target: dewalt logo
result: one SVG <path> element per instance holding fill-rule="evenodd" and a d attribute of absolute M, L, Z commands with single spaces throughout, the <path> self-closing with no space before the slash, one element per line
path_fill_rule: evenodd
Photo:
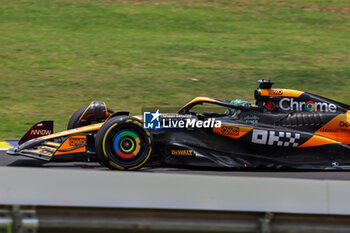
<path fill-rule="evenodd" d="M 69 141 L 69 145 L 72 146 L 78 146 L 86 144 L 86 138 L 70 138 Z"/>
<path fill-rule="evenodd" d="M 175 155 L 186 156 L 191 156 L 193 155 L 193 151 L 191 150 L 171 150 L 171 155 Z"/>
<path fill-rule="evenodd" d="M 340 121 L 340 127 L 342 127 L 346 128 L 350 127 L 350 123 L 348 122 Z"/>

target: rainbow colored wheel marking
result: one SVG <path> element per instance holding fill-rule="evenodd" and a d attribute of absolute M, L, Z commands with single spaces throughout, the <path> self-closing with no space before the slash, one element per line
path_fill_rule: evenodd
<path fill-rule="evenodd" d="M 135 145 L 134 141 L 129 139 L 130 138 L 124 137 L 120 142 L 120 146 L 122 150 L 126 152 L 130 152 L 134 149 Z"/>
<path fill-rule="evenodd" d="M 123 131 L 116 136 L 114 142 L 114 148 L 117 155 L 125 159 L 129 159 L 135 157 L 139 152 L 141 148 L 140 143 L 140 139 L 138 135 L 131 131 Z"/>

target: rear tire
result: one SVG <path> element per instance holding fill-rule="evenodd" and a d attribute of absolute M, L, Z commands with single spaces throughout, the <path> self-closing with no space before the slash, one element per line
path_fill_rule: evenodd
<path fill-rule="evenodd" d="M 104 123 L 97 133 L 95 142 L 96 154 L 101 164 L 113 170 L 135 170 L 143 166 L 149 158 L 152 150 L 152 137 L 150 133 L 142 127 L 142 122 L 135 118 L 127 116 L 118 116 L 111 119 Z"/>

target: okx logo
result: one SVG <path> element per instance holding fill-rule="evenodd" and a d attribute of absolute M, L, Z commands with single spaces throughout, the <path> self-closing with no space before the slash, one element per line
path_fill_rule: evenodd
<path fill-rule="evenodd" d="M 143 115 L 144 128 L 149 129 L 159 129 L 161 126 L 160 121 L 161 123 L 161 114 L 158 109 L 156 112 L 144 112 Z"/>

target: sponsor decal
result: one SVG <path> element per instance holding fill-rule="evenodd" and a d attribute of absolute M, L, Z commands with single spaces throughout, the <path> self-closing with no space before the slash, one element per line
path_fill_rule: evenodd
<path fill-rule="evenodd" d="M 221 127 L 221 121 L 218 121 L 213 118 L 208 119 L 203 121 L 202 120 L 198 120 L 194 118 L 187 119 L 183 119 L 163 118 L 162 121 L 162 128 L 206 128 Z"/>
<path fill-rule="evenodd" d="M 78 138 L 74 137 L 76 138 L 69 138 L 69 145 L 72 146 L 77 146 L 86 144 L 86 138 Z"/>
<path fill-rule="evenodd" d="M 259 120 L 259 117 L 258 116 L 250 115 L 243 118 L 244 121 L 245 119 L 246 124 L 257 125 Z"/>
<path fill-rule="evenodd" d="M 268 101 L 265 106 L 267 110 L 272 111 L 276 108 L 276 104 L 274 102 L 270 101 Z"/>
<path fill-rule="evenodd" d="M 309 101 L 307 102 L 295 101 L 294 98 L 283 98 L 279 103 L 279 107 L 281 110 L 288 111 L 301 111 L 305 110 L 311 112 L 335 112 L 337 111 L 337 107 L 335 104 L 331 104 L 322 102 L 317 102 Z"/>
<path fill-rule="evenodd" d="M 204 120 L 199 120 L 191 115 L 171 114 L 161 114 L 158 109 L 156 112 L 144 112 L 144 128 L 149 129 L 158 129 L 181 128 L 212 128 L 216 127 L 221 128 L 221 121 L 214 119 L 216 118 L 211 118 Z"/>
<path fill-rule="evenodd" d="M 297 147 L 299 144 L 300 134 L 298 133 L 286 132 L 280 132 L 264 130 L 260 130 L 254 129 L 252 135 L 252 143 L 267 145 L 275 146 L 292 147 Z"/>
<path fill-rule="evenodd" d="M 270 89 L 268 92 L 269 95 L 275 96 L 279 96 L 283 95 L 283 90 L 277 89 Z"/>
<path fill-rule="evenodd" d="M 310 101 L 306 102 L 306 103 L 304 107 L 306 111 L 313 112 L 315 109 L 315 103 L 313 101 Z"/>
<path fill-rule="evenodd" d="M 159 129 L 161 127 L 160 124 L 161 119 L 161 115 L 158 108 L 158 110 L 155 112 L 144 112 L 143 115 L 144 124 L 144 128 L 149 129 Z"/>
<path fill-rule="evenodd" d="M 171 155 L 187 156 L 191 156 L 193 155 L 193 151 L 191 150 L 171 150 Z"/>
<path fill-rule="evenodd" d="M 336 131 L 338 130 L 332 129 L 323 128 L 318 131 L 320 132 L 334 133 L 338 132 Z"/>
<path fill-rule="evenodd" d="M 40 135 L 42 136 L 51 134 L 51 130 L 31 130 L 30 135 Z"/>
<path fill-rule="evenodd" d="M 350 123 L 348 122 L 340 121 L 340 127 L 346 128 L 350 127 Z"/>
<path fill-rule="evenodd" d="M 238 136 L 240 131 L 239 128 L 240 127 L 226 126 L 222 126 L 221 129 L 221 133 L 227 135 L 231 135 Z"/>

